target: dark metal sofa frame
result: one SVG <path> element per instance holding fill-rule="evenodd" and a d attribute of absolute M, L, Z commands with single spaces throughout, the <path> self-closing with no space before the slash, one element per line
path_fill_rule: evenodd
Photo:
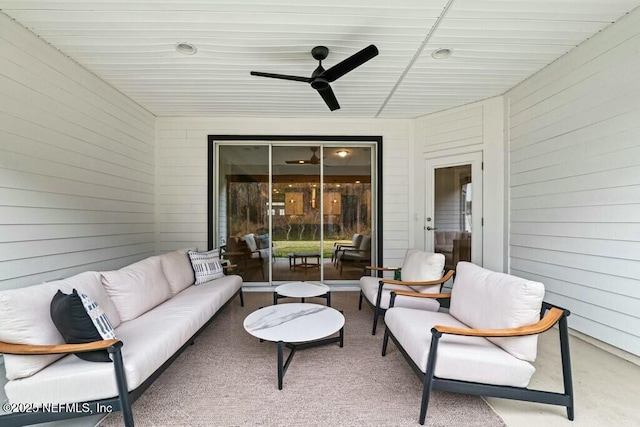
<path fill-rule="evenodd" d="M 235 297 L 239 295 L 241 307 L 245 307 L 242 289 L 241 287 L 216 313 L 177 350 L 174 354 L 137 388 L 129 392 L 121 352 L 122 342 L 117 340 L 100 341 L 96 343 L 82 344 L 73 344 L 58 346 L 41 346 L 45 347 L 63 347 L 68 351 L 44 352 L 37 354 L 73 353 L 81 351 L 92 351 L 98 349 L 106 349 L 112 356 L 118 391 L 118 396 L 109 398 L 70 404 L 56 405 L 55 411 L 50 411 L 45 408 L 28 407 L 26 412 L 12 412 L 0 416 L 0 424 L 4 427 L 14 427 L 88 416 L 102 413 L 106 414 L 118 411 L 122 411 L 125 427 L 134 427 L 133 415 L 131 406 L 186 348 L 194 344 L 195 340 L 204 330 Z M 20 347 L 20 345 L 4 344 L 5 348 L 9 350 L 13 347 Z"/>
<path fill-rule="evenodd" d="M 570 314 L 569 310 L 547 303 L 543 302 L 540 318 L 542 319 L 547 311 L 553 308 L 563 311 L 558 319 L 546 329 L 537 333 L 544 332 L 557 323 L 559 331 L 563 379 L 564 393 L 534 390 L 523 387 L 502 386 L 439 378 L 434 375 L 439 340 L 443 334 L 437 327 L 431 329 L 432 336 L 425 374 L 420 369 L 398 342 L 395 336 L 386 328 L 383 341 L 382 356 L 386 355 L 388 341 L 390 337 L 400 352 L 423 383 L 423 389 L 419 421 L 424 426 L 431 390 L 438 390 L 448 392 L 509 399 L 565 406 L 568 419 L 574 421 L 574 398 L 572 380 L 567 319 Z M 392 293 L 390 307 L 392 307 L 395 299 L 395 293 Z"/>

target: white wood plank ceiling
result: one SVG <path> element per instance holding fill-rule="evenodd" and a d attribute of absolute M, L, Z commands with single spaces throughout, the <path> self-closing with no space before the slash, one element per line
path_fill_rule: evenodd
<path fill-rule="evenodd" d="M 640 5 L 640 0 L 326 0 L 319 2 L 280 0 L 223 1 L 219 0 L 182 1 L 170 0 L 0 0 L 0 10 L 158 116 L 349 117 L 411 118 L 501 94 Z M 309 77 L 317 64 L 309 52 L 315 45 L 325 45 L 331 50 L 323 65 L 328 68 L 370 44 L 377 45 L 380 55 L 331 84 L 342 109 L 331 112 L 309 84 L 250 76 L 250 70 Z M 198 48 L 196 55 L 186 56 L 175 51 L 176 43 L 189 42 Z M 437 48 L 452 48 L 453 54 L 447 59 L 435 60 L 430 54 Z"/>

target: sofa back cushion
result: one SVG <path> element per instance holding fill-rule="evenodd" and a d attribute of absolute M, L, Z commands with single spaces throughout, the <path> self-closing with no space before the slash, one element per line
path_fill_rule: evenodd
<path fill-rule="evenodd" d="M 545 291 L 542 283 L 488 270 L 468 262 L 459 262 L 456 268 L 456 278 L 453 286 L 449 313 L 457 319 L 472 328 L 493 329 L 512 328 L 525 326 L 538 322 Z M 537 335 L 520 337 L 488 338 L 492 342 L 517 358 L 531 362 L 535 361 L 537 350 Z"/>
<path fill-rule="evenodd" d="M 445 258 L 443 254 L 425 252 L 414 249 L 408 249 L 401 270 L 401 280 L 409 282 L 430 281 L 440 279 L 444 268 Z M 441 285 L 434 285 L 430 286 L 417 286 L 411 287 L 416 291 L 424 293 L 438 293 L 440 289 Z"/>
<path fill-rule="evenodd" d="M 356 249 L 359 248 L 363 237 L 363 235 L 358 233 L 355 233 L 352 238 L 352 241 L 351 246 Z"/>
<path fill-rule="evenodd" d="M 75 289 L 89 296 L 101 306 L 109 318 L 112 324 L 120 324 L 120 319 L 113 304 L 107 295 L 100 281 L 100 275 L 96 272 L 85 272 L 75 276 L 65 279 L 17 289 L 0 291 L 0 341 L 18 344 L 47 345 L 56 345 L 65 343 L 52 320 L 50 314 L 51 301 L 58 290 L 68 293 Z M 7 379 L 11 380 L 28 377 L 34 374 L 65 355 L 7 355 L 4 358 Z"/>
<path fill-rule="evenodd" d="M 195 278 L 192 266 L 186 250 L 181 250 L 177 251 L 169 252 L 160 256 L 161 263 L 163 272 L 168 281 L 171 292 L 171 295 L 175 295 L 190 286 L 194 284 Z"/>
<path fill-rule="evenodd" d="M 252 252 L 256 251 L 258 248 L 255 238 L 254 234 L 250 233 L 243 236 L 242 239 L 246 242 L 249 249 Z"/>
<path fill-rule="evenodd" d="M 362 234 L 360 243 L 358 247 L 358 250 L 363 252 L 367 252 L 371 250 L 371 237 L 368 235 L 363 235 Z"/>
<path fill-rule="evenodd" d="M 134 319 L 158 305 L 171 297 L 171 289 L 162 269 L 160 256 L 153 256 L 118 270 L 101 272 L 103 284 L 107 293 L 113 302 L 122 322 Z"/>

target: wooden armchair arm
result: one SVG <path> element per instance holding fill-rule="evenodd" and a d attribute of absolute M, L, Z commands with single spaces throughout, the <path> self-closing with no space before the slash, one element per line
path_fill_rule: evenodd
<path fill-rule="evenodd" d="M 111 339 L 109 340 L 102 340 L 88 343 L 78 344 L 44 345 L 13 344 L 11 343 L 0 342 L 0 353 L 8 354 L 27 355 L 65 354 L 70 353 L 87 352 L 97 350 L 108 349 L 121 341 L 115 339 Z"/>
<path fill-rule="evenodd" d="M 398 285 L 415 286 L 425 286 L 442 284 L 449 280 L 453 276 L 454 272 L 453 270 L 449 270 L 446 274 L 439 279 L 430 281 L 416 282 L 401 281 L 397 280 L 387 279 L 382 279 L 383 283 L 390 284 Z"/>
<path fill-rule="evenodd" d="M 235 268 L 239 265 L 235 264 L 225 264 L 220 266 L 224 269 L 230 269 Z"/>
<path fill-rule="evenodd" d="M 523 336 L 539 334 L 546 331 L 555 325 L 567 312 L 553 306 L 541 320 L 533 324 L 522 327 L 501 329 L 483 329 L 461 328 L 439 325 L 434 326 L 433 330 L 437 331 L 443 334 L 448 334 L 466 336 L 489 337 L 508 337 Z"/>
<path fill-rule="evenodd" d="M 405 291 L 392 291 L 392 295 L 394 294 L 397 296 L 403 296 L 423 298 L 442 299 L 451 298 L 451 293 L 425 293 Z"/>
<path fill-rule="evenodd" d="M 401 269 L 401 267 L 383 267 L 369 266 L 365 266 L 364 268 L 369 270 L 380 271 L 397 271 Z"/>

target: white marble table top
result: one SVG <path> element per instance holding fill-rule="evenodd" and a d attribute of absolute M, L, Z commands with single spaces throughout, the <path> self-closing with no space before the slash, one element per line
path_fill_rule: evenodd
<path fill-rule="evenodd" d="M 328 336 L 338 331 L 344 326 L 345 320 L 343 315 L 335 309 L 323 305 L 307 303 L 290 303 L 268 306 L 255 311 L 247 316 L 244 321 L 244 327 L 247 332 L 256 337 L 268 341 L 282 341 L 291 343 L 317 340 Z"/>
<path fill-rule="evenodd" d="M 310 282 L 300 281 L 296 282 L 286 283 L 275 288 L 275 292 L 283 296 L 297 298 L 306 298 L 324 295 L 331 290 L 328 286 L 318 282 Z"/>

